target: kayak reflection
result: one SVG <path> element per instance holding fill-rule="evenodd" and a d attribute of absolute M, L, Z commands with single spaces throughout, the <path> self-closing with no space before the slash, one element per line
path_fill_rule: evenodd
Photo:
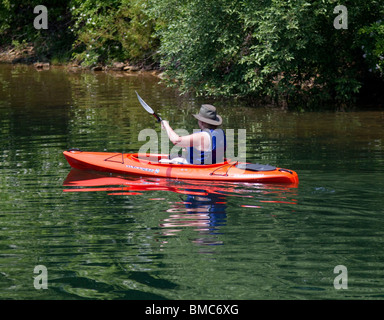
<path fill-rule="evenodd" d="M 253 193 L 265 194 L 270 193 L 279 193 L 291 190 L 296 190 L 299 184 L 271 184 L 273 185 L 241 182 L 231 182 L 211 181 L 189 180 L 185 179 L 181 180 L 174 179 L 143 177 L 105 173 L 75 169 L 71 169 L 62 186 L 71 187 L 70 189 L 64 189 L 63 192 L 78 192 L 101 191 L 107 191 L 109 195 L 126 195 L 143 194 L 136 191 L 170 191 L 181 194 L 206 196 L 208 194 L 215 194 L 240 197 L 251 197 Z"/>
<path fill-rule="evenodd" d="M 69 173 L 63 184 L 66 188 L 63 192 L 105 192 L 109 195 L 118 195 L 127 196 L 148 194 L 152 191 L 170 191 L 180 195 L 181 201 L 171 202 L 170 207 L 165 211 L 170 215 L 160 220 L 159 225 L 163 230 L 161 235 L 168 236 L 173 236 L 187 228 L 192 228 L 199 233 L 199 238 L 191 241 L 204 245 L 218 245 L 223 243 L 219 240 L 220 228 L 226 225 L 227 221 L 226 209 L 228 197 L 257 198 L 257 205 L 253 205 L 245 204 L 242 200 L 239 206 L 243 208 L 259 208 L 263 205 L 270 204 L 296 204 L 295 198 L 297 185 L 272 185 L 249 183 L 214 182 L 206 182 L 191 180 L 181 180 L 158 178 L 141 178 L 124 175 L 123 176 L 73 169 Z M 148 198 L 148 200 L 164 200 L 167 198 Z M 164 245 L 168 241 L 163 241 Z"/>
<path fill-rule="evenodd" d="M 207 186 L 202 181 L 188 180 L 182 180 L 159 178 L 140 178 L 126 175 L 122 176 L 109 174 L 105 174 L 75 169 L 72 169 L 69 173 L 62 186 L 73 187 L 73 188 L 62 190 L 65 192 L 80 192 L 103 191 L 107 191 L 109 195 L 138 195 L 145 191 L 169 191 L 181 194 L 201 196 L 205 196 L 209 193 L 220 194 L 227 192 L 234 192 L 238 184 L 230 183 L 211 183 Z M 204 184 L 204 189 L 201 188 Z"/>
<path fill-rule="evenodd" d="M 62 191 L 67 192 L 86 192 L 103 191 L 110 195 L 141 195 L 145 192 L 156 191 L 170 191 L 180 194 L 181 201 L 171 203 L 170 208 L 165 211 L 170 215 L 161 220 L 159 224 L 164 230 L 161 235 L 168 236 L 172 236 L 181 231 L 187 227 L 191 227 L 199 233 L 199 238 L 192 241 L 196 243 L 208 245 L 214 245 L 221 244 L 221 241 L 215 239 L 215 234 L 218 234 L 217 228 L 226 224 L 226 198 L 225 193 L 234 192 L 234 186 L 230 185 L 209 186 L 202 189 L 201 182 L 194 186 L 195 181 L 188 182 L 157 178 L 156 179 L 131 177 L 129 176 L 105 175 L 88 171 L 72 169 L 63 184 L 66 187 L 71 187 Z M 165 198 L 149 198 L 149 200 L 165 200 Z"/>

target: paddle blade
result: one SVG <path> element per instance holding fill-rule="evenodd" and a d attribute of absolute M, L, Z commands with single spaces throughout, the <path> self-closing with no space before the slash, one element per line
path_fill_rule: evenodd
<path fill-rule="evenodd" d="M 137 92 L 138 91 L 135 91 L 137 95 L 138 99 L 140 103 L 144 108 L 146 111 L 152 114 L 154 114 L 154 112 L 152 108 L 148 105 L 146 103 L 139 95 Z"/>

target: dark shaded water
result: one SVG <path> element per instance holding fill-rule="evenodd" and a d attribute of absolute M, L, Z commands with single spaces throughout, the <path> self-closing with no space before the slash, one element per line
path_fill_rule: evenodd
<path fill-rule="evenodd" d="M 203 101 L 177 97 L 176 93 L 159 85 L 156 77 L 98 73 L 72 73 L 59 69 L 39 72 L 30 67 L 0 65 L 0 299 L 323 299 L 382 299 L 384 295 L 384 217 L 383 201 L 384 175 L 384 112 L 314 113 L 292 113 L 260 107 L 249 108 L 237 103 L 215 103 L 223 116 L 225 128 L 247 129 L 247 161 L 269 163 L 297 171 L 301 180 L 298 187 L 272 185 L 230 184 L 198 185 L 184 182 L 85 174 L 70 169 L 61 152 L 71 147 L 92 151 L 135 152 L 144 144 L 137 138 L 142 129 L 153 128 L 160 134 L 160 128 L 138 103 L 134 91 L 138 91 L 145 100 L 176 128 L 185 128 L 190 131 L 197 126 L 192 115 Z M 333 268 L 343 264 L 348 270 L 348 289 L 335 290 Z M 34 267 L 42 264 L 48 269 L 48 290 L 34 288 Z"/>

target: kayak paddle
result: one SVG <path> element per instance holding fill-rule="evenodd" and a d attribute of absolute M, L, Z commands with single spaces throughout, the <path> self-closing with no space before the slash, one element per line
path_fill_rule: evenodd
<path fill-rule="evenodd" d="M 137 92 L 138 91 L 135 91 L 137 95 L 138 99 L 140 103 L 148 113 L 152 114 L 157 120 L 159 122 L 163 121 L 162 120 L 162 118 L 154 112 L 154 110 L 141 98 Z"/>

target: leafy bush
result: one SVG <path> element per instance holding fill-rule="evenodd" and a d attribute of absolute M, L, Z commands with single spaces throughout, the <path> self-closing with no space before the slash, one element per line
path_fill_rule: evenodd
<path fill-rule="evenodd" d="M 172 0 L 152 0 L 152 15 L 159 21 L 163 22 L 158 30 L 161 40 L 162 65 L 165 69 L 170 84 L 181 88 L 183 92 L 195 91 L 202 95 L 246 97 L 268 96 L 283 105 L 311 107 L 333 103 L 343 105 L 352 103 L 362 84 L 363 55 L 358 36 L 358 30 L 376 19 L 383 13 L 383 3 L 378 1 L 362 2 L 358 0 L 347 0 L 343 2 L 348 9 L 349 26 L 347 30 L 337 30 L 332 26 L 336 16 L 333 12 L 336 3 L 332 0 L 297 0 L 293 1 L 279 0 L 264 1 L 244 0 L 235 1 L 227 0 L 217 0 L 213 2 L 209 0 L 178 1 Z"/>
<path fill-rule="evenodd" d="M 114 60 L 122 61 L 127 59 L 134 62 L 154 59 L 153 55 L 156 50 L 159 41 L 153 36 L 154 21 L 148 18 L 145 12 L 146 4 L 146 0 L 108 0 L 104 1 L 96 0 L 71 0 L 71 11 L 74 23 L 72 31 L 76 34 L 76 40 L 74 44 L 74 53 L 73 57 L 78 60 L 82 61 L 83 65 L 94 65 L 100 62 L 110 62 Z"/>
<path fill-rule="evenodd" d="M 364 52 L 364 57 L 367 61 L 371 72 L 378 73 L 383 77 L 384 71 L 384 21 L 379 20 L 366 27 L 363 27 L 360 31 L 362 38 L 361 40 L 363 44 L 362 48 Z"/>
<path fill-rule="evenodd" d="M 38 0 L 29 0 L 25 1 L 17 0 L 0 0 L 0 46 L 13 45 L 19 43 L 24 45 L 29 44 L 33 45 L 38 59 L 45 60 L 66 56 L 72 45 L 74 39 L 68 28 L 71 22 L 69 11 L 67 7 L 69 1 L 65 0 L 51 0 L 48 5 L 48 29 L 35 30 L 34 25 L 34 20 L 37 15 L 33 13 L 35 6 L 43 4 Z"/>

